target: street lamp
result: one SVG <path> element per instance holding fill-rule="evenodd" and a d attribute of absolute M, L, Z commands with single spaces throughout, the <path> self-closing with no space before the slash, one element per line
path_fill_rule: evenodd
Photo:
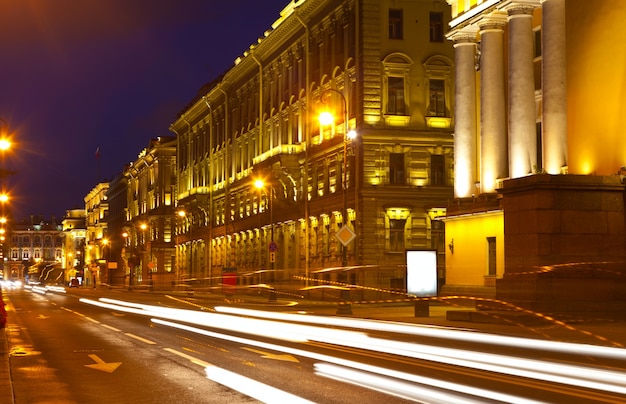
<path fill-rule="evenodd" d="M 110 289 L 112 280 L 111 277 L 111 271 L 109 267 L 110 255 L 110 247 L 107 251 L 107 247 L 109 243 L 109 241 L 106 237 L 101 240 L 102 246 L 102 258 L 105 258 L 106 267 L 107 271 L 107 281 Z M 105 256 L 105 250 L 108 253 L 106 259 Z"/>
<path fill-rule="evenodd" d="M 193 232 L 192 234 L 193 226 L 192 228 L 193 222 L 193 217 L 187 218 L 187 213 L 184 209 L 177 211 L 177 215 L 183 220 L 183 225 L 187 222 L 189 226 L 188 229 L 189 237 L 187 237 L 187 241 L 189 241 L 190 261 L 189 268 L 187 267 L 186 260 L 186 251 L 185 254 L 185 264 L 184 273 L 179 274 L 182 279 L 181 283 L 185 281 L 185 279 L 190 278 L 193 272 Z M 180 264 L 178 269 L 180 270 Z M 186 218 L 188 222 L 185 220 Z"/>
<path fill-rule="evenodd" d="M 270 266 L 271 281 L 274 281 L 274 275 L 276 256 L 276 252 L 278 247 L 274 239 L 273 203 L 274 191 L 273 183 L 271 181 L 268 183 L 269 187 L 269 192 L 265 195 L 267 195 L 270 216 L 269 220 L 270 232 L 270 242 L 268 247 Z M 260 178 L 255 180 L 254 185 L 260 192 L 265 189 L 266 183 L 263 179 Z M 271 288 L 269 292 L 269 301 L 276 301 L 276 295 L 275 288 Z M 259 222 L 260 220 L 260 198 L 259 196 Z"/>
<path fill-rule="evenodd" d="M 342 222 L 343 220 L 342 228 L 337 232 L 340 235 L 345 232 L 352 232 L 347 225 L 348 219 L 347 194 L 347 161 L 348 143 L 357 137 L 356 131 L 349 129 L 349 122 L 348 105 L 345 95 L 341 92 L 333 88 L 326 88 L 320 95 L 320 100 L 323 104 L 327 104 L 329 96 L 331 92 L 337 94 L 340 98 L 342 102 L 342 111 L 344 128 L 343 133 L 344 137 L 343 148 L 342 196 L 343 200 Z M 347 246 L 350 241 L 345 242 L 343 237 L 338 237 L 342 245 L 342 269 L 338 277 L 340 282 L 345 285 L 347 282 L 345 270 L 348 265 L 347 254 Z M 350 303 L 346 303 L 349 299 L 349 290 L 347 289 L 340 292 L 342 303 L 338 307 L 337 314 L 352 314 Z M 320 114 L 319 118 L 320 124 L 325 126 L 332 125 L 335 120 L 333 115 L 329 111 L 325 111 Z"/>
<path fill-rule="evenodd" d="M 132 240 L 129 242 L 129 235 L 128 231 L 123 231 L 121 235 L 123 239 L 123 246 L 121 254 L 122 255 L 127 258 L 125 263 L 128 268 L 128 290 L 131 291 L 133 290 L 133 279 L 135 268 L 135 258 L 134 256 L 135 252 L 135 248 L 129 243 L 133 241 Z M 127 248 L 130 248 L 130 254 L 128 255 L 126 251 Z"/>

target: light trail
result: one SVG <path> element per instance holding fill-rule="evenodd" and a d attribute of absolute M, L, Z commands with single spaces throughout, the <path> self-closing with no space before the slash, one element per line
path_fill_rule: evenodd
<path fill-rule="evenodd" d="M 579 355 L 586 355 L 605 358 L 626 360 L 626 349 L 576 343 L 568 343 L 490 334 L 476 331 L 447 328 L 429 325 L 403 324 L 379 320 L 358 319 L 343 317 L 333 317 L 286 313 L 278 313 L 222 306 L 214 307 L 216 312 L 301 323 L 305 323 L 329 326 L 338 326 L 365 330 L 391 332 L 435 338 L 441 338 L 476 343 L 491 344 L 510 347 L 556 352 Z"/>
<path fill-rule="evenodd" d="M 330 325 L 366 329 L 395 324 L 387 322 L 357 321 L 351 319 L 314 317 L 309 320 L 308 316 L 271 313 L 260 313 L 256 311 L 225 310 L 238 314 L 257 315 L 257 318 L 242 317 L 228 314 L 202 312 L 137 304 L 107 299 L 98 302 L 82 298 L 81 301 L 110 309 L 124 311 L 142 315 L 214 328 L 283 340 L 301 342 L 316 342 L 396 355 L 421 360 L 509 375 L 626 395 L 626 380 L 623 372 L 537 360 L 526 359 L 510 356 L 469 351 L 464 349 L 444 348 L 438 346 L 371 337 L 360 331 L 327 328 Z M 419 326 L 417 327 L 390 327 L 398 333 L 400 329 L 414 331 L 410 333 L 448 339 L 446 331 L 452 331 L 452 339 L 467 339 L 460 336 L 461 331 Z M 473 342 L 485 342 L 492 335 L 481 333 L 468 332 Z M 583 344 L 570 344 L 560 343 L 568 348 L 560 347 L 559 351 L 581 354 L 571 346 L 589 348 Z M 521 342 L 525 339 L 493 336 L 497 340 L 509 345 L 511 340 Z M 590 348 L 605 348 L 599 351 L 605 355 L 607 350 L 614 351 L 619 349 L 613 348 L 591 346 Z M 202 334 L 223 339 L 222 334 L 209 334 L 205 332 Z M 325 327 L 300 324 L 303 322 L 314 323 Z M 293 321 L 288 323 L 274 319 Z M 282 349 L 270 348 L 285 352 L 284 346 Z M 158 319 L 151 320 L 158 323 Z M 533 349 L 538 349 L 532 344 Z"/>
<path fill-rule="evenodd" d="M 437 379 L 418 376 L 403 372 L 395 371 L 376 366 L 344 359 L 332 356 L 284 346 L 214 332 L 178 323 L 156 319 L 151 319 L 154 323 L 163 325 L 210 337 L 229 341 L 290 354 L 329 363 L 382 375 L 396 379 L 454 391 L 460 393 L 467 395 L 473 395 L 503 402 L 514 402 L 518 404 L 539 404 L 538 402 L 524 399 L 520 397 L 491 391 L 461 384 L 446 382 Z M 387 385 L 386 390 L 390 392 L 394 389 Z M 368 387 L 377 390 L 374 385 Z"/>

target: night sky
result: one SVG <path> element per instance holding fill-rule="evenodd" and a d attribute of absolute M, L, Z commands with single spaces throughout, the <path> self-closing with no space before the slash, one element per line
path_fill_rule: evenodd
<path fill-rule="evenodd" d="M 268 30 L 290 0 L 2 0 L 0 18 L 0 118 L 8 122 L 14 147 L 2 157 L 3 168 L 17 172 L 1 185 L 9 189 L 11 210 L 16 221 L 34 215 L 63 217 L 67 209 L 84 208 L 83 198 L 99 181 L 112 179 L 148 145 L 150 138 L 173 135 L 168 128 L 201 87 L 234 65 L 234 60 Z"/>

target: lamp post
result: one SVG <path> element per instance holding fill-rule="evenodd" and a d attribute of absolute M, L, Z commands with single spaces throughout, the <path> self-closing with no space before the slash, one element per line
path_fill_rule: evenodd
<path fill-rule="evenodd" d="M 190 278 L 193 271 L 193 242 L 192 225 L 192 221 L 193 217 L 190 217 L 187 219 L 187 212 L 184 210 L 178 210 L 177 215 L 182 219 L 184 224 L 186 218 L 189 224 L 189 237 L 187 237 L 189 244 L 190 256 L 190 260 L 189 269 L 186 264 L 185 262 L 184 274 L 180 274 L 183 283 L 185 279 Z M 180 264 L 179 267 L 180 270 Z M 186 258 L 186 253 L 185 256 Z"/>
<path fill-rule="evenodd" d="M 349 129 L 349 122 L 348 105 L 345 95 L 341 92 L 333 88 L 327 88 L 320 94 L 320 100 L 323 104 L 327 104 L 330 92 L 337 94 L 340 98 L 342 103 L 342 110 L 344 129 L 343 133 L 344 137 L 343 148 L 342 193 L 343 206 L 342 213 L 342 228 L 337 232 L 341 235 L 344 232 L 351 232 L 347 225 L 348 221 L 347 192 L 347 162 L 348 142 L 351 142 L 356 136 L 356 132 Z M 347 253 L 347 246 L 351 240 L 345 242 L 343 237 L 337 237 L 342 245 L 342 268 L 337 279 L 345 285 L 347 283 L 346 268 L 348 266 Z M 351 306 L 348 302 L 350 293 L 348 288 L 340 292 L 341 303 L 338 307 L 337 314 L 352 314 Z M 326 111 L 320 114 L 319 120 L 322 125 L 330 125 L 334 123 L 334 117 L 330 112 Z"/>
<path fill-rule="evenodd" d="M 277 249 L 278 247 L 274 239 L 274 231 L 273 208 L 273 197 L 274 191 L 273 184 L 270 180 L 269 185 L 269 191 L 267 195 L 270 216 L 269 220 L 270 232 L 270 242 L 268 247 L 270 266 L 271 281 L 274 281 L 274 275 L 276 256 Z M 266 184 L 264 180 L 259 178 L 254 183 L 255 187 L 260 191 L 265 188 Z M 269 301 L 276 301 L 276 292 L 274 287 L 271 287 L 269 291 Z M 260 208 L 259 210 L 259 219 L 260 217 Z M 260 197 L 259 202 L 260 204 Z"/>
<path fill-rule="evenodd" d="M 133 256 L 134 252 L 134 247 L 129 249 L 131 249 L 130 256 L 126 261 L 128 268 L 128 278 L 129 276 L 128 285 L 128 290 L 131 291 L 133 290 L 133 276 L 135 261 L 135 257 Z M 122 237 L 124 241 L 124 247 L 123 249 L 124 255 L 126 258 L 126 248 L 131 247 L 128 240 L 129 234 L 126 230 L 122 233 Z"/>
<path fill-rule="evenodd" d="M 107 249 L 109 242 L 108 238 L 103 238 L 102 241 L 102 248 L 103 252 L 102 256 L 104 259 L 106 250 L 108 253 L 107 258 L 105 258 L 106 267 L 107 271 L 107 282 L 110 289 L 111 285 L 111 271 L 109 267 L 110 255 L 110 248 Z"/>

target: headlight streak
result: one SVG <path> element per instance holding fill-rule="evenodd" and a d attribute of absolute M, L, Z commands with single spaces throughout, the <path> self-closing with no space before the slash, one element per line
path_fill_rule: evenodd
<path fill-rule="evenodd" d="M 402 356 L 493 372 L 540 380 L 605 391 L 626 395 L 626 378 L 623 372 L 616 372 L 596 369 L 588 367 L 559 364 L 543 361 L 523 359 L 508 356 L 476 352 L 411 343 L 405 343 L 375 338 L 371 338 L 365 343 L 347 340 L 339 340 L 335 341 L 327 340 L 317 342 L 323 342 L 360 349 L 387 353 Z"/>
<path fill-rule="evenodd" d="M 376 374 L 384 375 L 392 378 L 458 392 L 468 395 L 473 395 L 503 402 L 514 402 L 517 404 L 537 404 L 537 401 L 527 400 L 519 397 L 459 384 L 387 369 L 380 367 L 344 359 L 332 356 L 284 346 L 214 332 L 178 323 L 156 319 L 151 319 L 154 323 L 179 329 L 213 338 L 225 340 L 245 345 L 257 347 L 290 354 L 296 356 L 305 357 L 322 362 L 326 362 L 342 366 L 361 370 Z"/>
<path fill-rule="evenodd" d="M 178 321 L 278 339 L 303 342 L 313 341 L 391 354 L 452 365 L 559 383 L 622 394 L 626 394 L 623 373 L 596 369 L 590 367 L 556 364 L 546 361 L 523 359 L 502 355 L 490 354 L 404 342 L 400 342 L 370 337 L 364 334 L 346 330 L 339 330 L 241 317 L 224 314 L 210 313 L 160 307 L 121 302 L 124 306 L 82 299 L 83 302 L 107 308 Z M 344 317 L 337 319 L 324 318 L 326 320 L 339 320 L 353 324 L 357 324 Z M 303 315 L 287 315 L 291 319 Z M 253 313 L 259 315 L 259 311 L 248 311 Z M 486 333 L 481 336 L 490 337 Z M 524 340 L 520 338 L 513 338 L 517 340 Z M 107 299 L 111 302 L 119 302 Z"/>
<path fill-rule="evenodd" d="M 360 332 L 341 330 L 323 329 L 319 327 L 288 324 L 288 323 L 241 317 L 223 314 L 161 307 L 125 302 L 109 299 L 101 299 L 97 301 L 86 299 L 79 299 L 82 302 L 114 310 L 118 310 L 141 315 L 162 318 L 239 332 L 295 342 L 305 342 L 313 336 L 321 338 L 325 336 L 342 339 L 367 339 L 366 335 Z"/>
<path fill-rule="evenodd" d="M 309 403 L 314 404 L 312 402 L 265 384 L 230 371 L 214 366 L 209 366 L 204 369 L 208 379 L 214 381 L 265 403 L 286 403 L 301 404 Z"/>
<path fill-rule="evenodd" d="M 347 318 L 349 317 L 330 317 L 310 315 L 268 312 L 257 310 L 236 308 L 232 307 L 219 306 L 214 308 L 217 312 L 286 321 L 331 326 L 338 326 L 366 330 L 392 332 L 436 338 L 442 338 L 477 343 L 493 344 L 505 346 L 580 355 L 587 355 L 615 359 L 626 359 L 626 349 L 575 343 L 568 343 L 489 334 L 480 332 L 445 328 L 430 325 L 408 324 L 400 324 L 387 321 Z"/>
<path fill-rule="evenodd" d="M 230 388 L 241 393 L 265 402 L 289 403 L 306 404 L 311 402 L 302 398 L 283 391 L 243 376 L 218 367 L 195 357 L 171 348 L 164 348 L 165 351 L 189 360 L 192 363 L 204 367 L 207 378 Z"/>
<path fill-rule="evenodd" d="M 408 383 L 395 379 L 325 363 L 318 363 L 314 365 L 316 375 L 325 377 L 342 382 L 364 387 L 398 397 L 407 400 L 426 402 L 430 404 L 447 404 L 451 403 L 460 404 L 483 404 L 485 399 L 477 400 L 471 399 L 437 389 Z M 514 401 L 518 397 L 511 397 Z"/>

